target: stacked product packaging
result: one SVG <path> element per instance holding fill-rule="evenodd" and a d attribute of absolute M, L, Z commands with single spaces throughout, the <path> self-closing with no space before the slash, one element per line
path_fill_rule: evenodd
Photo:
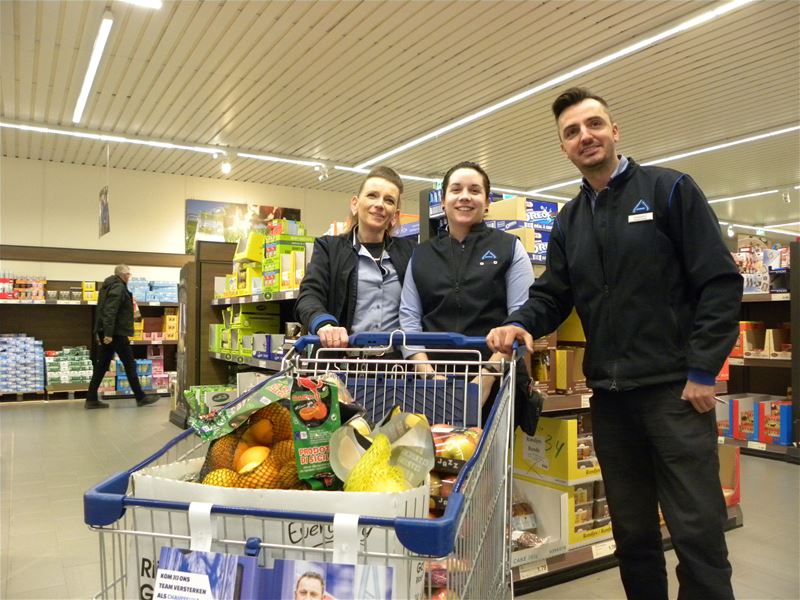
<path fill-rule="evenodd" d="M 152 378 L 153 372 L 153 364 L 151 359 L 135 359 L 138 379 L 143 390 L 150 390 L 154 389 Z M 124 367 L 118 359 L 116 362 L 116 392 L 122 394 L 131 394 L 132 392 Z"/>
<path fill-rule="evenodd" d="M 65 347 L 61 350 L 55 351 L 46 351 L 45 356 L 47 375 L 47 382 L 48 386 L 55 384 L 86 385 L 91 381 L 93 366 L 88 348 L 83 346 Z"/>
<path fill-rule="evenodd" d="M 133 341 L 150 341 L 156 343 L 164 341 L 174 341 L 178 339 L 179 318 L 176 307 L 168 307 L 163 309 L 165 315 L 153 317 L 143 317 L 141 321 L 134 321 L 134 334 L 130 339 Z"/>
<path fill-rule="evenodd" d="M 789 247 L 769 249 L 758 246 L 741 247 L 738 252 L 732 254 L 738 268 L 744 279 L 744 293 L 782 293 L 789 292 L 789 279 L 788 272 L 790 268 L 790 254 Z"/>
<path fill-rule="evenodd" d="M 159 302 L 178 303 L 177 285 L 175 282 L 157 281 L 149 281 L 143 278 L 131 278 L 128 283 L 128 288 L 136 301 L 141 303 L 148 302 Z"/>
<path fill-rule="evenodd" d="M 284 338 L 280 333 L 280 324 L 279 306 L 275 303 L 264 302 L 255 304 L 236 304 L 226 307 L 223 311 L 223 323 L 209 325 L 209 351 L 227 353 L 269 360 L 280 360 Z"/>
<path fill-rule="evenodd" d="M 45 383 L 43 342 L 23 334 L 2 334 L 0 338 L 0 393 L 14 393 L 43 392 Z"/>
<path fill-rule="evenodd" d="M 522 197 L 512 197 L 490 202 L 486 218 L 487 226 L 503 230 L 518 237 L 522 242 L 533 263 L 544 264 L 550 235 L 558 208 L 557 203 Z"/>
<path fill-rule="evenodd" d="M 776 445 L 788 446 L 792 444 L 792 403 L 790 398 L 766 394 L 744 394 L 730 394 L 719 397 L 727 403 L 717 403 L 716 410 L 717 427 L 719 435 L 743 441 L 750 441 Z"/>

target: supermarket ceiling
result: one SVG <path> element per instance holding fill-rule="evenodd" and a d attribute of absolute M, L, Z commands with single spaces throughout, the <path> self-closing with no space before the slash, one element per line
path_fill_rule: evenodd
<path fill-rule="evenodd" d="M 742 3 L 691 1 L 356 2 L 166 1 L 158 11 L 114 1 L 2 1 L 0 7 L 2 35 L 0 83 L 1 123 L 186 145 L 202 152 L 109 141 L 111 167 L 143 171 L 219 178 L 353 193 L 362 176 L 335 166 L 358 167 L 380 160 L 407 175 L 435 178 L 460 159 L 482 162 L 497 187 L 571 197 L 577 172 L 560 151 L 549 106 L 559 91 L 571 85 L 584 85 L 607 98 L 621 127 L 621 151 L 643 163 L 688 153 L 660 164 L 690 172 L 711 199 L 746 196 L 713 204 L 721 220 L 800 232 L 800 4 L 797 0 Z M 0 131 L 3 156 L 99 166 L 106 165 L 106 141 L 3 126 Z M 101 21 L 109 12 L 113 23 L 80 123 L 73 123 L 73 115 Z M 245 158 L 240 153 L 319 162 L 323 167 Z M 222 158 L 201 151 L 224 150 L 234 169 L 226 176 L 219 171 Z M 408 179 L 407 199 L 431 184 Z M 518 100 L 497 108 L 495 104 L 519 94 Z M 723 144 L 715 151 L 690 153 Z"/>

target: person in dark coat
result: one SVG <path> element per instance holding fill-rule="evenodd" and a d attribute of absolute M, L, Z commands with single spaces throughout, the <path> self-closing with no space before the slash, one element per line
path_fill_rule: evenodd
<path fill-rule="evenodd" d="M 300 287 L 295 309 L 296 317 L 308 330 L 310 334 L 319 336 L 321 345 L 330 348 L 347 348 L 349 334 L 364 331 L 378 331 L 389 332 L 399 329 L 399 308 L 401 289 L 414 245 L 412 240 L 390 236 L 390 232 L 398 223 L 403 182 L 392 168 L 380 166 L 371 170 L 366 176 L 357 195 L 352 196 L 350 208 L 352 225 L 347 234 L 321 236 L 315 242 L 313 253 Z"/>
<path fill-rule="evenodd" d="M 131 276 L 130 268 L 122 263 L 116 267 L 113 275 L 104 280 L 99 294 L 93 333 L 99 342 L 98 351 L 85 403 L 85 409 L 108 408 L 108 404 L 98 400 L 98 389 L 115 353 L 123 364 L 131 389 L 134 394 L 138 406 L 146 406 L 157 401 L 159 396 L 152 394 L 145 395 L 139 382 L 136 365 L 129 339 L 134 334 L 134 304 L 131 292 L 127 289 L 127 283 Z"/>

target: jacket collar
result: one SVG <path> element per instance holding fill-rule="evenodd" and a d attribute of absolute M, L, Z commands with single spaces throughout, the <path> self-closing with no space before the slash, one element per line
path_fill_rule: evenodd
<path fill-rule="evenodd" d="M 350 233 L 350 239 L 352 246 L 357 253 L 360 249 L 362 244 L 358 238 L 357 233 L 358 227 L 357 225 L 353 227 Z M 385 249 L 388 250 L 391 246 L 393 242 L 394 238 L 386 232 L 383 240 Z"/>
<path fill-rule="evenodd" d="M 612 189 L 618 187 L 630 178 L 635 168 L 638 166 L 631 157 L 620 156 L 625 162 L 621 161 L 621 166 L 624 168 L 612 175 L 607 187 Z M 590 199 L 595 197 L 597 193 L 584 177 L 581 183 L 581 189 L 580 194 L 585 196 Z"/>
<path fill-rule="evenodd" d="M 488 230 L 489 229 L 484 220 L 480 222 L 472 225 L 468 234 L 467 233 L 467 237 L 473 236 L 475 234 L 479 234 Z M 449 228 L 438 231 L 438 237 L 450 237 Z"/>

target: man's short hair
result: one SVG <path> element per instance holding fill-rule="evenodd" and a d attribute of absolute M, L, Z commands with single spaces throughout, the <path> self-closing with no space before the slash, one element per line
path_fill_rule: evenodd
<path fill-rule="evenodd" d="M 359 189 L 358 196 L 362 193 L 366 181 L 371 178 L 381 178 L 391 183 L 397 187 L 399 194 L 403 193 L 404 188 L 402 180 L 398 173 L 393 169 L 387 166 L 376 166 L 370 170 L 370 171 L 363 180 Z M 397 200 L 399 205 L 399 197 Z"/>
<path fill-rule="evenodd" d="M 114 275 L 119 276 L 130 273 L 130 269 L 127 265 L 123 264 L 120 264 L 115 267 L 114 271 Z"/>
<path fill-rule="evenodd" d="M 592 99 L 603 105 L 611 119 L 610 108 L 605 99 L 593 93 L 586 88 L 578 87 L 573 87 L 560 94 L 552 104 L 552 110 L 557 122 L 562 113 L 568 108 L 585 100 Z"/>
<path fill-rule="evenodd" d="M 323 576 L 319 573 L 315 571 L 307 571 L 300 576 L 296 581 L 295 592 L 298 590 L 301 580 L 305 578 L 317 579 L 320 583 L 323 596 L 325 592 L 325 582 Z"/>

